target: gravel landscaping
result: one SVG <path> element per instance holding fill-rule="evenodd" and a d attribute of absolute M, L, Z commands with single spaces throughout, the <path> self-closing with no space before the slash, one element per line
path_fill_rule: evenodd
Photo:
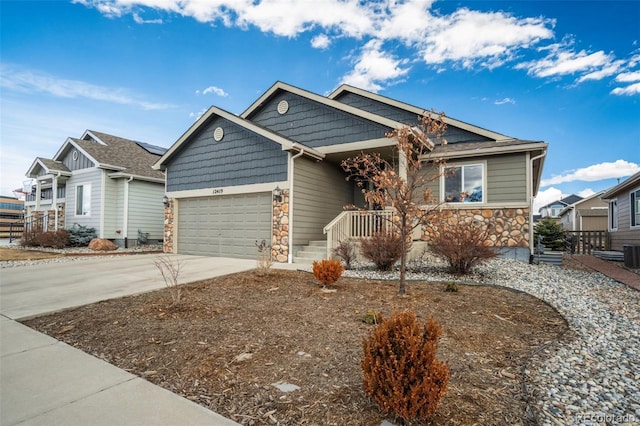
<path fill-rule="evenodd" d="M 569 321 L 570 331 L 533 356 L 525 372 L 528 391 L 545 425 L 582 424 L 640 424 L 640 293 L 599 273 L 545 265 L 532 265 L 508 259 L 495 259 L 475 269 L 475 274 L 460 279 L 444 273 L 445 265 L 424 271 L 414 268 L 407 276 L 412 280 L 461 281 L 470 284 L 477 283 L 503 286 L 525 292 L 543 300 L 558 310 Z M 384 274 L 367 269 L 346 271 L 345 276 L 375 279 L 397 279 L 397 272 Z M 429 259 L 429 264 L 437 264 L 437 260 Z"/>

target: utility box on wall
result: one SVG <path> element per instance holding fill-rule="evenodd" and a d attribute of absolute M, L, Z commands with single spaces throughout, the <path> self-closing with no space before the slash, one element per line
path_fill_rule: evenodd
<path fill-rule="evenodd" d="M 640 268 L 640 245 L 624 245 L 623 249 L 624 259 L 624 264 L 626 267 L 635 269 Z"/>

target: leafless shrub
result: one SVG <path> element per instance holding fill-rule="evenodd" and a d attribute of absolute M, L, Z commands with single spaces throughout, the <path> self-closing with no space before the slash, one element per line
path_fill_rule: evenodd
<path fill-rule="evenodd" d="M 335 248 L 333 248 L 332 253 L 337 256 L 340 257 L 345 264 L 345 269 L 347 270 L 351 269 L 351 263 L 356 257 L 356 250 L 355 243 L 349 240 L 341 240 Z"/>
<path fill-rule="evenodd" d="M 493 247 L 488 246 L 489 230 L 476 223 L 466 223 L 462 221 L 455 223 L 443 223 L 438 230 L 430 243 L 431 249 L 435 254 L 446 260 L 449 265 L 450 272 L 458 274 L 466 274 L 475 266 L 497 256 L 498 254 Z"/>
<path fill-rule="evenodd" d="M 266 244 L 266 240 L 262 240 L 260 244 L 256 239 L 255 246 L 256 244 L 258 254 L 257 259 L 257 271 L 259 276 L 265 276 L 269 275 L 273 262 L 271 251 L 271 245 Z"/>
<path fill-rule="evenodd" d="M 401 257 L 406 246 L 403 242 L 401 235 L 393 230 L 388 231 L 382 231 L 374 233 L 371 238 L 361 238 L 361 245 L 362 255 L 375 264 L 378 270 L 383 271 L 389 271 Z"/>
<path fill-rule="evenodd" d="M 154 263 L 160 272 L 170 293 L 172 301 L 170 307 L 176 307 L 181 301 L 181 290 L 179 286 L 179 276 L 182 266 L 182 261 L 172 258 L 168 255 L 165 254 L 158 256 Z"/>

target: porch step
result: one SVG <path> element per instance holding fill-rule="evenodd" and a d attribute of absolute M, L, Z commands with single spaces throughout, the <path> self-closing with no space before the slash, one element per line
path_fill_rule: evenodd
<path fill-rule="evenodd" d="M 310 241 L 308 245 L 300 249 L 294 257 L 294 263 L 312 263 L 313 261 L 325 259 L 326 255 L 326 241 L 320 240 L 316 241 Z"/>

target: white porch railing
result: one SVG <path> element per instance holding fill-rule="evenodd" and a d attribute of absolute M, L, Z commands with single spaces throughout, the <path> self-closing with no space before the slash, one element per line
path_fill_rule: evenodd
<path fill-rule="evenodd" d="M 342 241 L 370 237 L 376 232 L 391 230 L 391 222 L 393 215 L 393 210 L 374 210 L 370 211 L 343 211 L 322 230 L 327 236 L 327 259 L 331 258 L 332 250 Z"/>

